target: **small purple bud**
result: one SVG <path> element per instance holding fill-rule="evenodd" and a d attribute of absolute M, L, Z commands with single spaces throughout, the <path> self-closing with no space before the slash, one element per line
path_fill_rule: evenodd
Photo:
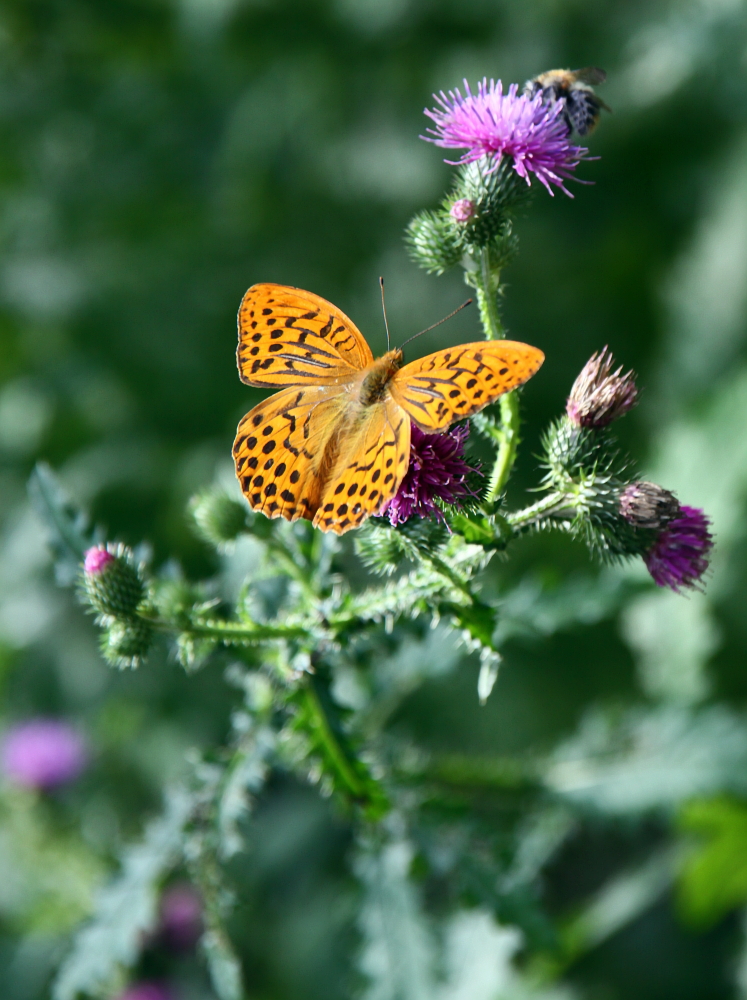
<path fill-rule="evenodd" d="M 679 593 L 683 589 L 700 589 L 701 580 L 708 567 L 710 554 L 713 547 L 713 537 L 710 531 L 710 521 L 702 510 L 682 505 L 677 516 L 661 531 L 652 547 L 644 556 L 645 563 L 656 584 L 662 587 L 666 586 Z"/>
<path fill-rule="evenodd" d="M 142 981 L 128 987 L 124 992 L 118 996 L 117 1000 L 176 1000 L 174 992 L 169 987 L 164 984 L 153 981 Z"/>
<path fill-rule="evenodd" d="M 166 889 L 162 896 L 160 906 L 160 923 L 159 930 L 163 941 L 175 951 L 189 951 L 195 946 L 203 931 L 202 914 L 203 910 L 202 899 L 196 890 L 188 883 L 179 883 Z"/>
<path fill-rule="evenodd" d="M 464 198 L 456 201 L 450 208 L 450 215 L 456 222 L 465 223 L 469 221 L 475 214 L 476 208 L 475 203 L 470 199 Z"/>
<path fill-rule="evenodd" d="M 619 499 L 620 512 L 625 519 L 636 528 L 661 530 L 680 513 L 680 505 L 675 495 L 654 483 L 643 481 L 629 483 L 622 492 Z"/>
<path fill-rule="evenodd" d="M 84 567 L 85 573 L 92 575 L 100 574 L 110 563 L 114 562 L 115 558 L 106 548 L 99 546 L 95 546 L 88 549 L 85 554 Z"/>
<path fill-rule="evenodd" d="M 14 726 L 5 734 L 0 755 L 2 771 L 8 779 L 16 785 L 43 790 L 51 789 L 68 783 L 78 778 L 86 766 L 87 758 L 84 740 L 71 726 L 62 721 L 39 718 Z"/>
<path fill-rule="evenodd" d="M 614 358 L 606 346 L 602 351 L 594 354 L 586 364 L 573 384 L 566 406 L 566 412 L 569 419 L 579 427 L 598 429 L 605 427 L 628 412 L 637 402 L 638 392 L 633 371 L 622 374 L 622 366 L 613 372 Z"/>

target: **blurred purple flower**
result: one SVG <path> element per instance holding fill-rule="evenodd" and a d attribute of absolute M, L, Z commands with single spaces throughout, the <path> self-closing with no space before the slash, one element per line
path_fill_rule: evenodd
<path fill-rule="evenodd" d="M 469 221 L 475 214 L 475 203 L 471 199 L 463 198 L 454 202 L 450 209 L 450 216 L 457 222 L 464 223 Z"/>
<path fill-rule="evenodd" d="M 553 195 L 552 184 L 571 197 L 563 182 L 573 176 L 572 172 L 589 150 L 569 143 L 570 131 L 559 103 L 547 105 L 543 101 L 541 92 L 533 98 L 518 94 L 518 85 L 512 84 L 504 95 L 502 82 L 484 79 L 478 86 L 478 92 L 473 94 L 466 79 L 464 97 L 458 89 L 433 96 L 439 107 L 424 112 L 437 124 L 435 129 L 426 129 L 431 135 L 421 137 L 444 148 L 467 149 L 457 164 L 466 164 L 484 157 L 493 158 L 492 170 L 496 168 L 504 156 L 511 158 L 515 172 L 529 184 L 531 172 Z"/>
<path fill-rule="evenodd" d="M 410 459 L 409 467 L 396 495 L 381 508 L 380 515 L 388 517 L 392 525 L 397 525 L 416 515 L 421 518 L 432 516 L 442 519 L 442 513 L 434 500 L 438 499 L 448 504 L 458 504 L 462 498 L 475 495 L 468 485 L 467 480 L 469 473 L 479 471 L 466 463 L 464 455 L 464 445 L 469 433 L 469 425 L 458 426 L 442 434 L 425 433 L 412 423 Z"/>
<path fill-rule="evenodd" d="M 84 566 L 84 570 L 86 574 L 96 575 L 102 572 L 104 568 L 115 560 L 114 555 L 104 548 L 99 546 L 95 546 L 88 549 L 85 554 Z"/>
<path fill-rule="evenodd" d="M 124 993 L 120 994 L 117 1000 L 175 1000 L 175 995 L 169 987 L 162 983 L 158 983 L 154 981 L 140 981 L 142 982 L 133 984 L 126 989 Z"/>
<path fill-rule="evenodd" d="M 666 586 L 679 593 L 683 589 L 697 589 L 708 567 L 710 553 L 713 547 L 713 537 L 710 531 L 710 521 L 702 510 L 681 505 L 678 515 L 660 533 L 651 549 L 644 556 L 645 563 L 656 584 L 662 587 Z"/>
<path fill-rule="evenodd" d="M 167 945 L 178 951 L 187 951 L 193 948 L 201 936 L 203 928 L 202 915 L 203 908 L 201 896 L 189 883 L 179 883 L 167 888 L 162 895 L 160 905 L 160 925 L 159 930 L 162 938 Z"/>
<path fill-rule="evenodd" d="M 40 789 L 50 789 L 73 781 L 81 774 L 88 760 L 83 739 L 70 725 L 61 721 L 40 718 L 16 725 L 5 734 L 0 753 L 1 770 L 9 780 L 18 785 Z"/>

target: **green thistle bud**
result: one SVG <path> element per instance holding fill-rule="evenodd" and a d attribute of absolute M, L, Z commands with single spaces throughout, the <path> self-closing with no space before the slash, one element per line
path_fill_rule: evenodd
<path fill-rule="evenodd" d="M 142 618 L 136 618 L 127 621 L 115 620 L 107 626 L 101 637 L 100 645 L 102 654 L 108 663 L 121 668 L 134 668 L 139 666 L 149 650 L 153 640 L 154 631 L 150 622 Z"/>
<path fill-rule="evenodd" d="M 415 216 L 408 226 L 405 239 L 409 253 L 414 262 L 430 273 L 442 274 L 460 262 L 464 248 L 460 227 L 450 215 L 448 210 L 441 212 L 422 212 Z"/>
<path fill-rule="evenodd" d="M 131 550 L 122 545 L 101 547 L 97 546 L 90 548 L 85 555 L 82 578 L 82 589 L 84 597 L 101 618 L 107 620 L 111 618 L 123 620 L 134 618 L 145 593 L 145 586 L 140 570 L 136 565 Z"/>
<path fill-rule="evenodd" d="M 194 496 L 190 502 L 190 511 L 199 534 L 204 540 L 220 551 L 227 549 L 247 527 L 246 509 L 243 504 L 233 499 L 220 489 L 210 489 Z"/>

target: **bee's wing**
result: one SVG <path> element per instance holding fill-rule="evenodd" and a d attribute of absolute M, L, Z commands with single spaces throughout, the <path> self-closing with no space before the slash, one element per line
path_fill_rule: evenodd
<path fill-rule="evenodd" d="M 602 84 L 606 79 L 607 75 L 605 71 L 597 67 L 586 67 L 572 71 L 575 78 L 580 82 L 592 85 Z"/>

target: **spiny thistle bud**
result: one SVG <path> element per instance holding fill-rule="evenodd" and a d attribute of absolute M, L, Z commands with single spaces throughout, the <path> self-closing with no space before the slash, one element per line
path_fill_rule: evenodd
<path fill-rule="evenodd" d="M 677 514 L 660 533 L 650 550 L 644 555 L 644 560 L 649 571 L 656 584 L 680 592 L 684 589 L 698 589 L 709 564 L 710 553 L 713 547 L 713 537 L 710 531 L 710 520 L 702 510 L 681 505 Z"/>
<path fill-rule="evenodd" d="M 573 384 L 566 406 L 567 417 L 579 427 L 598 429 L 605 427 L 628 412 L 637 402 L 638 394 L 633 371 L 623 374 L 622 366 L 613 372 L 614 358 L 606 346 L 602 351 L 592 355 Z"/>
<path fill-rule="evenodd" d="M 679 514 L 680 505 L 674 494 L 656 484 L 645 481 L 639 481 L 627 484 L 620 496 L 620 513 L 635 528 L 661 530 Z"/>
<path fill-rule="evenodd" d="M 134 668 L 139 666 L 149 650 L 153 640 L 153 627 L 147 619 L 135 618 L 131 620 L 115 620 L 107 626 L 101 637 L 101 652 L 105 659 L 114 666 L 122 668 Z"/>
<path fill-rule="evenodd" d="M 247 527 L 245 506 L 232 498 L 220 489 L 210 489 L 194 496 L 190 502 L 190 510 L 199 534 L 206 541 L 219 550 L 226 550 Z"/>
<path fill-rule="evenodd" d="M 476 211 L 475 203 L 471 199 L 465 198 L 460 198 L 452 204 L 449 213 L 454 220 L 459 223 L 465 223 L 472 219 Z"/>
<path fill-rule="evenodd" d="M 95 611 L 104 618 L 127 619 L 134 617 L 145 592 L 145 585 L 130 550 L 121 544 L 114 546 L 96 546 L 86 551 L 82 577 L 83 592 L 88 602 Z"/>

